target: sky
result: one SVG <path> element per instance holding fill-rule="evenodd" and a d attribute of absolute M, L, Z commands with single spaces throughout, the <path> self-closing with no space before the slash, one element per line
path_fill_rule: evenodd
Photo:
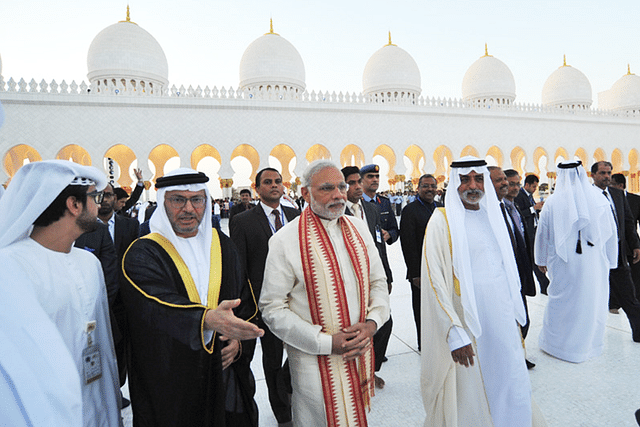
<path fill-rule="evenodd" d="M 422 96 L 460 99 L 462 79 L 469 66 L 484 54 L 484 44 L 488 44 L 489 54 L 503 61 L 514 74 L 516 85 L 516 103 L 540 104 L 544 80 L 561 65 L 566 53 L 568 64 L 582 71 L 591 82 L 595 108 L 598 92 L 609 89 L 628 69 L 640 73 L 639 25 L 640 1 L 603 0 L 492 0 L 406 0 L 384 1 L 325 0 L 316 2 L 297 0 L 180 0 L 60 0 L 56 2 L 37 0 L 5 1 L 0 7 L 0 54 L 4 79 L 66 82 L 87 80 L 86 56 L 91 40 L 106 27 L 126 18 L 126 5 L 130 5 L 131 19 L 155 37 L 164 50 L 169 66 L 169 85 L 237 88 L 239 64 L 244 51 L 251 42 L 269 31 L 269 19 L 273 18 L 274 30 L 294 45 L 302 56 L 306 72 L 306 86 L 309 91 L 362 92 L 362 72 L 369 57 L 387 43 L 389 30 L 394 43 L 413 56 L 421 72 Z"/>

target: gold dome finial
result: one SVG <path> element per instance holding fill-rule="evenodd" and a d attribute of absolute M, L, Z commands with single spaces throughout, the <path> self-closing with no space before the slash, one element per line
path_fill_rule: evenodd
<path fill-rule="evenodd" d="M 118 21 L 121 22 L 126 22 L 131 23 L 137 25 L 136 23 L 130 20 L 130 11 L 129 4 L 127 4 L 127 6 L 126 19 L 123 21 Z"/>
<path fill-rule="evenodd" d="M 567 66 L 566 59 L 566 55 L 567 54 L 563 55 L 563 66 L 567 67 L 565 66 Z"/>
<path fill-rule="evenodd" d="M 388 33 L 388 44 L 384 45 L 387 46 L 396 46 L 396 45 L 392 43 L 391 34 L 390 30 Z"/>
<path fill-rule="evenodd" d="M 489 55 L 488 52 L 488 46 L 486 42 L 485 45 L 485 52 L 484 57 L 490 57 L 493 55 Z"/>
<path fill-rule="evenodd" d="M 628 64 L 628 70 L 627 75 L 633 75 L 633 73 L 631 73 L 630 68 L 630 64 Z"/>
<path fill-rule="evenodd" d="M 266 32 L 265 35 L 273 34 L 274 35 L 279 35 L 279 34 L 274 32 L 273 27 L 273 21 L 271 17 L 270 20 L 270 30 L 267 34 Z"/>

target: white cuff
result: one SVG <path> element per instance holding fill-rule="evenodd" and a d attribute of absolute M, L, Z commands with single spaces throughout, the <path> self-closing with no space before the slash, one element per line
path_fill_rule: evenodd
<path fill-rule="evenodd" d="M 468 345 L 471 344 L 471 340 L 465 330 L 460 327 L 454 326 L 449 330 L 448 340 L 448 344 L 451 352 Z"/>

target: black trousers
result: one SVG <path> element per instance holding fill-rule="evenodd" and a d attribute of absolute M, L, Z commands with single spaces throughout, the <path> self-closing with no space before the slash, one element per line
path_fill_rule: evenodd
<path fill-rule="evenodd" d="M 266 332 L 261 339 L 263 369 L 268 390 L 270 405 L 278 423 L 283 423 L 291 421 L 292 417 L 291 412 L 291 405 L 287 398 L 287 391 L 291 389 L 289 372 L 283 372 L 283 370 L 288 370 L 288 363 L 283 367 L 283 355 L 284 351 L 283 342 L 272 333 L 260 317 L 255 323 Z M 243 354 L 247 354 L 252 361 L 255 350 L 256 340 L 243 341 Z M 283 378 L 289 378 L 289 384 L 284 384 Z M 283 387 L 288 390 L 282 390 Z"/>
<path fill-rule="evenodd" d="M 373 342 L 375 358 L 375 372 L 379 371 L 383 362 L 386 360 L 385 356 L 389 340 L 391 335 L 393 322 L 391 316 L 388 321 L 384 325 L 378 329 L 373 338 Z"/>
<path fill-rule="evenodd" d="M 628 318 L 632 331 L 634 341 L 640 342 L 640 302 L 637 300 L 629 266 L 623 266 L 610 270 L 610 294 L 612 299 L 618 302 L 620 306 L 624 311 Z"/>
<path fill-rule="evenodd" d="M 412 294 L 412 305 L 417 334 L 418 351 L 422 350 L 421 349 L 421 292 L 420 288 L 414 287 L 410 279 L 409 281 Z"/>

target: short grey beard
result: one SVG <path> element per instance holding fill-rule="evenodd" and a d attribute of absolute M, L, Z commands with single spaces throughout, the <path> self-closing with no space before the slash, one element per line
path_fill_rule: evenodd
<path fill-rule="evenodd" d="M 333 220 L 338 218 L 344 214 L 346 207 L 346 202 L 342 201 L 342 209 L 338 212 L 333 212 L 326 207 L 318 203 L 310 193 L 310 201 L 311 199 L 310 207 L 315 214 L 321 218 L 329 220 Z M 328 204 L 334 204 L 333 202 Z"/>
<path fill-rule="evenodd" d="M 484 192 L 480 190 L 473 190 L 469 189 L 471 190 L 466 190 L 462 193 L 461 197 L 464 202 L 473 205 L 477 205 L 481 201 L 484 196 Z M 468 195 L 469 197 L 469 194 L 473 193 L 476 192 L 480 194 L 480 196 L 477 201 L 474 202 L 469 200 Z"/>

